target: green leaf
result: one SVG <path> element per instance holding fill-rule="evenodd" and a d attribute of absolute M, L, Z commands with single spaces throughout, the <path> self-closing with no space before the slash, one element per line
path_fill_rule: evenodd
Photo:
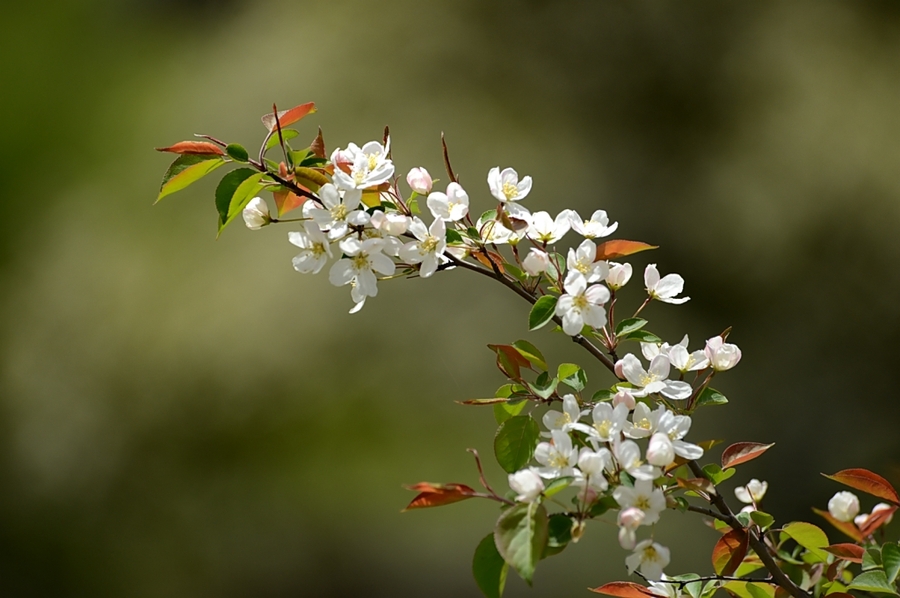
<path fill-rule="evenodd" d="M 226 153 L 234 160 L 242 163 L 247 163 L 249 160 L 249 155 L 246 149 L 242 145 L 232 143 L 234 144 L 228 144 L 225 149 Z"/>
<path fill-rule="evenodd" d="M 516 266 L 505 261 L 504 266 L 505 271 L 518 281 L 524 283 L 526 283 L 528 279 L 528 275 Z"/>
<path fill-rule="evenodd" d="M 276 131 L 269 139 L 266 144 L 265 150 L 266 152 L 276 146 L 280 145 L 280 140 Z M 294 129 L 282 129 L 282 136 L 285 142 L 286 142 L 298 136 L 300 132 Z"/>
<path fill-rule="evenodd" d="M 695 407 L 710 405 L 720 405 L 728 403 L 727 398 L 718 391 L 706 386 L 697 398 L 695 403 Z"/>
<path fill-rule="evenodd" d="M 849 586 L 848 589 L 868 592 L 883 593 L 897 595 L 895 587 L 888 580 L 884 571 L 879 569 L 875 569 L 864 572 L 857 576 Z"/>
<path fill-rule="evenodd" d="M 647 320 L 640 318 L 631 318 L 621 321 L 616 327 L 615 334 L 620 337 L 639 330 L 645 326 L 648 322 Z"/>
<path fill-rule="evenodd" d="M 559 513 L 550 516 L 548 523 L 548 539 L 544 553 L 541 558 L 546 558 L 560 553 L 568 544 L 571 540 L 572 520 L 567 516 Z"/>
<path fill-rule="evenodd" d="M 493 533 L 486 536 L 479 544 L 474 553 L 472 569 L 474 578 L 479 588 L 487 598 L 501 598 L 505 587 L 508 565 L 497 550 Z"/>
<path fill-rule="evenodd" d="M 557 302 L 557 297 L 550 295 L 545 295 L 537 300 L 530 311 L 529 318 L 529 329 L 533 331 L 542 327 L 552 320 Z"/>
<path fill-rule="evenodd" d="M 185 188 L 226 163 L 225 159 L 217 155 L 205 154 L 185 154 L 179 156 L 170 166 L 163 178 L 159 194 L 156 200 L 157 202 L 169 195 Z"/>
<path fill-rule="evenodd" d="M 267 173 L 255 173 L 241 182 L 235 190 L 230 200 L 226 219 L 223 223 L 220 218 L 219 234 L 221 234 L 222 230 L 240 214 L 250 201 L 255 196 L 263 189 L 263 185 L 260 181 Z"/>
<path fill-rule="evenodd" d="M 548 538 L 548 518 L 545 508 L 537 502 L 515 506 L 505 511 L 500 517 L 495 527 L 494 536 L 496 546 L 503 559 L 516 570 L 526 583 L 531 585 L 536 564 L 543 554 Z"/>
<path fill-rule="evenodd" d="M 450 244 L 459 244 L 463 242 L 462 237 L 459 232 L 453 229 L 448 228 L 445 235 L 447 243 Z"/>
<path fill-rule="evenodd" d="M 611 391 L 607 389 L 601 389 L 594 393 L 591 400 L 594 402 L 608 401 L 612 400 L 615 394 Z"/>
<path fill-rule="evenodd" d="M 557 375 L 560 381 L 572 388 L 577 392 L 583 391 L 587 383 L 587 376 L 583 369 L 578 365 L 569 363 L 564 363 L 559 365 Z"/>
<path fill-rule="evenodd" d="M 527 404 L 527 401 L 523 400 L 512 403 L 498 404 L 494 405 L 494 414 L 498 424 L 501 424 L 512 417 L 519 415 Z M 525 391 L 523 386 L 516 384 L 505 384 L 496 391 L 495 396 L 508 398 L 513 396 L 514 393 Z"/>
<path fill-rule="evenodd" d="M 768 592 L 756 583 L 748 582 L 745 587 L 749 594 L 753 598 L 772 598 L 774 594 L 774 588 L 768 587 L 772 589 Z"/>
<path fill-rule="evenodd" d="M 828 557 L 828 553 L 821 549 L 829 545 L 829 541 L 825 532 L 815 525 L 805 522 L 793 522 L 783 526 L 783 532 L 816 556 L 822 561 L 826 561 Z"/>
<path fill-rule="evenodd" d="M 556 478 L 547 484 L 543 493 L 545 497 L 550 497 L 567 488 L 574 481 L 574 477 L 570 476 L 565 476 Z"/>
<path fill-rule="evenodd" d="M 523 467 L 531 460 L 539 438 L 539 428 L 537 423 L 532 417 L 517 415 L 505 421 L 498 430 L 494 439 L 494 447 L 496 458 L 503 469 L 509 473 L 514 473 Z"/>
<path fill-rule="evenodd" d="M 601 516 L 611 509 L 618 509 L 620 504 L 611 496 L 604 496 L 591 507 L 590 514 L 593 517 L 599 517 Z"/>
<path fill-rule="evenodd" d="M 531 385 L 532 392 L 543 399 L 548 399 L 556 390 L 559 380 L 556 378 L 550 378 L 549 374 L 545 371 L 540 373 Z"/>
<path fill-rule="evenodd" d="M 863 571 L 876 568 L 883 568 L 882 561 L 882 555 L 880 550 L 876 548 L 870 548 L 865 551 L 862 560 L 861 567 Z"/>
<path fill-rule="evenodd" d="M 882 561 L 886 576 L 889 582 L 893 584 L 896 580 L 900 571 L 900 545 L 893 543 L 886 543 L 882 548 Z"/>
<path fill-rule="evenodd" d="M 751 519 L 750 514 L 746 512 L 740 512 L 735 514 L 735 518 L 741 525 L 741 526 L 746 528 L 750 525 Z"/>
<path fill-rule="evenodd" d="M 257 171 L 251 168 L 240 168 L 226 174 L 222 179 L 217 187 L 215 194 L 215 200 L 216 206 L 219 216 L 219 226 L 223 226 L 228 219 L 228 210 L 232 197 L 240 184 L 249 177 L 257 173 Z"/>
<path fill-rule="evenodd" d="M 648 331 L 638 329 L 626 334 L 619 336 L 619 340 L 623 340 L 636 341 L 646 343 L 661 343 L 662 339 L 656 335 Z"/>
<path fill-rule="evenodd" d="M 673 576 L 669 578 L 674 581 L 687 582 L 683 587 L 685 592 L 692 598 L 699 598 L 702 590 L 702 581 L 693 581 L 701 578 L 696 574 L 684 574 L 682 575 Z"/>
<path fill-rule="evenodd" d="M 759 511 L 753 511 L 749 514 L 754 523 L 760 527 L 761 529 L 765 529 L 771 526 L 774 522 L 774 517 L 767 513 Z"/>
<path fill-rule="evenodd" d="M 704 465 L 702 469 L 712 482 L 717 485 L 733 476 L 736 471 L 735 468 L 730 468 L 722 470 L 720 466 L 714 463 L 709 463 L 711 464 Z"/>
<path fill-rule="evenodd" d="M 545 359 L 541 352 L 532 344 L 525 340 L 518 340 L 512 344 L 520 354 L 539 370 L 546 371 L 548 367 Z"/>

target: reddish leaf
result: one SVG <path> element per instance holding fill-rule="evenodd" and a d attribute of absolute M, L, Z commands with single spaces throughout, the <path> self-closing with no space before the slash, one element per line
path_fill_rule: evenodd
<path fill-rule="evenodd" d="M 475 399 L 471 399 L 459 401 L 455 401 L 456 403 L 464 405 L 490 405 L 500 403 L 504 403 L 509 402 L 510 398 L 494 397 L 496 398 Z"/>
<path fill-rule="evenodd" d="M 756 458 L 774 445 L 774 443 L 770 444 L 764 444 L 752 442 L 740 442 L 731 445 L 723 451 L 721 459 L 723 469 L 745 463 Z"/>
<path fill-rule="evenodd" d="M 862 563 L 862 557 L 865 552 L 864 548 L 855 544 L 845 543 L 841 543 L 837 544 L 833 544 L 822 549 L 836 556 L 841 559 L 857 563 Z"/>
<path fill-rule="evenodd" d="M 306 197 L 299 196 L 289 191 L 283 191 L 273 192 L 273 196 L 276 204 L 278 217 L 280 218 L 285 214 L 301 206 L 307 199 Z"/>
<path fill-rule="evenodd" d="M 183 154 L 210 155 L 214 155 L 225 156 L 224 150 L 214 143 L 203 141 L 183 141 L 167 147 L 161 148 L 155 148 L 156 151 Z"/>
<path fill-rule="evenodd" d="M 642 242 L 625 240 L 611 240 L 600 244 L 597 248 L 596 260 L 604 260 L 620 258 L 644 251 L 659 248 Z"/>
<path fill-rule="evenodd" d="M 882 477 L 868 470 L 860 468 L 841 470 L 833 475 L 822 474 L 828 478 L 853 488 L 896 504 L 900 505 L 900 496 L 890 483 Z"/>
<path fill-rule="evenodd" d="M 832 517 L 828 511 L 821 510 L 813 507 L 813 511 L 824 518 L 834 527 L 852 539 L 858 542 L 863 542 L 864 537 L 860 531 L 853 522 L 842 522 Z"/>
<path fill-rule="evenodd" d="M 322 158 L 326 158 L 326 151 L 323 137 L 321 127 L 319 127 L 317 136 L 316 137 L 311 144 L 310 147 L 311 152 L 317 157 Z"/>
<path fill-rule="evenodd" d="M 860 533 L 865 537 L 869 536 L 881 526 L 887 522 L 892 516 L 897 509 L 897 507 L 890 507 L 892 508 L 879 510 L 870 514 L 860 529 Z"/>
<path fill-rule="evenodd" d="M 441 506 L 457 502 L 471 498 L 477 494 L 475 490 L 465 485 L 453 483 L 445 484 L 435 484 L 424 482 L 405 487 L 419 493 L 409 504 L 403 511 L 414 509 Z"/>
<path fill-rule="evenodd" d="M 502 256 L 496 253 L 488 251 L 484 252 L 480 251 L 476 251 L 472 254 L 480 263 L 493 270 L 495 266 L 500 273 L 504 273 L 503 260 Z"/>
<path fill-rule="evenodd" d="M 520 353 L 513 346 L 507 345 L 497 345 L 491 344 L 487 346 L 497 354 L 497 365 L 500 370 L 510 378 L 516 380 L 521 379 L 520 367 L 532 369 L 531 363 Z"/>
<path fill-rule="evenodd" d="M 619 598 L 647 598 L 656 596 L 647 588 L 638 584 L 630 582 L 611 582 L 597 588 L 589 588 L 589 591 Z"/>
<path fill-rule="evenodd" d="M 289 110 L 280 111 L 277 113 L 278 117 L 278 122 L 282 129 L 300 120 L 309 114 L 316 112 L 315 104 L 311 102 L 293 108 Z M 271 133 L 276 130 L 276 119 L 274 114 L 270 113 L 261 117 L 262 122 Z"/>
<path fill-rule="evenodd" d="M 746 555 L 748 547 L 748 535 L 742 531 L 732 530 L 721 537 L 715 546 L 712 553 L 712 563 L 717 574 L 728 576 L 734 573 L 740 565 Z"/>

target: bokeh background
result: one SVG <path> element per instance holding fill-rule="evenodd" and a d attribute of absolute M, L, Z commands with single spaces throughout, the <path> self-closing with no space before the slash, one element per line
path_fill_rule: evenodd
<path fill-rule="evenodd" d="M 441 173 L 439 134 L 445 131 L 455 165 L 476 206 L 489 204 L 484 177 L 490 167 L 511 165 L 535 178 L 531 209 L 606 209 L 620 224 L 618 236 L 660 244 L 662 249 L 634 260 L 684 274 L 692 301 L 681 307 L 651 306 L 652 330 L 675 342 L 688 330 L 695 344 L 731 325 L 745 360 L 718 385 L 732 403 L 699 414 L 692 437 L 777 442 L 764 458 L 741 468 L 733 483 L 764 476 L 771 484 L 766 507 L 780 519 L 813 516 L 837 488 L 818 474 L 863 465 L 898 480 L 898 359 L 900 276 L 900 4 L 895 2 L 447 1 L 82 0 L 5 3 L 0 13 L 0 159 L 5 214 L 0 226 L 0 595 L 17 597 L 478 596 L 470 575 L 471 552 L 498 515 L 493 505 L 473 501 L 438 510 L 399 513 L 411 496 L 400 484 L 424 480 L 477 483 L 467 446 L 491 456 L 492 414 L 452 403 L 457 399 L 487 396 L 503 381 L 484 345 L 525 336 L 526 304 L 466 272 L 381 285 L 381 294 L 353 317 L 347 290 L 292 271 L 285 228 L 251 233 L 238 224 L 216 242 L 212 179 L 150 207 L 169 158 L 151 150 L 202 132 L 253 146 L 264 132 L 257 118 L 271 107 L 316 101 L 321 111 L 303 123 L 311 139 L 320 124 L 329 148 L 377 138 L 390 123 L 399 171 L 420 165 Z M 582 542 L 540 565 L 533 590 L 511 575 L 508 596 L 569 596 L 625 574 L 613 526 L 597 523 Z M 675 554 L 669 572 L 705 571 L 715 534 L 688 515 L 669 514 L 656 534 Z M 588 359 L 558 337 L 544 332 L 528 336 L 557 362 Z M 599 367 L 588 366 L 595 389 L 612 381 Z M 639 276 L 624 301 L 641 301 Z M 504 476 L 492 465 L 488 473 L 500 487 Z"/>

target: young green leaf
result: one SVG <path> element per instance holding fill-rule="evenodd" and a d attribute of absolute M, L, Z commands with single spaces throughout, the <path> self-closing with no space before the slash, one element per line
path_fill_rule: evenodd
<path fill-rule="evenodd" d="M 499 403 L 494 405 L 494 415 L 498 424 L 502 424 L 511 418 L 519 415 L 524 409 L 528 403 L 526 400 L 521 400 L 515 403 Z"/>
<path fill-rule="evenodd" d="M 583 391 L 587 383 L 587 376 L 583 369 L 578 365 L 569 363 L 564 363 L 559 365 L 557 375 L 560 381 L 572 388 L 577 392 Z"/>
<path fill-rule="evenodd" d="M 494 447 L 496 458 L 503 469 L 509 473 L 514 473 L 523 467 L 531 460 L 539 438 L 539 428 L 537 423 L 531 416 L 514 416 L 504 422 L 497 431 L 494 440 Z"/>
<path fill-rule="evenodd" d="M 574 480 L 574 477 L 570 476 L 563 476 L 553 480 L 547 484 L 543 493 L 545 497 L 550 497 L 569 487 Z"/>
<path fill-rule="evenodd" d="M 571 541 L 572 521 L 569 517 L 560 513 L 550 516 L 548 523 L 548 541 L 542 558 L 546 558 L 560 553 L 568 544 Z"/>
<path fill-rule="evenodd" d="M 888 542 L 883 545 L 882 550 L 882 562 L 888 581 L 892 584 L 895 582 L 900 572 L 900 547 L 895 543 Z"/>
<path fill-rule="evenodd" d="M 257 173 L 257 171 L 251 168 L 239 168 L 228 173 L 222 178 L 215 192 L 215 200 L 217 211 L 219 215 L 219 227 L 223 226 L 228 219 L 228 209 L 230 205 L 231 199 L 240 184 L 249 177 Z"/>
<path fill-rule="evenodd" d="M 529 318 L 529 329 L 533 331 L 542 327 L 552 320 L 554 314 L 557 301 L 557 297 L 550 295 L 545 295 L 537 300 L 530 311 Z"/>
<path fill-rule="evenodd" d="M 647 320 L 640 318 L 630 318 L 621 321 L 616 327 L 615 334 L 620 337 L 639 330 L 645 326 L 648 322 Z"/>
<path fill-rule="evenodd" d="M 487 598 L 501 598 L 505 587 L 508 565 L 497 550 L 493 532 L 482 539 L 475 551 L 472 564 L 473 576 L 479 588 Z"/>
<path fill-rule="evenodd" d="M 727 398 L 718 391 L 706 386 L 697 398 L 695 403 L 695 407 L 710 405 L 720 405 L 725 404 L 728 402 Z"/>
<path fill-rule="evenodd" d="M 525 340 L 518 340 L 512 344 L 520 354 L 534 366 L 540 370 L 546 371 L 548 367 L 545 359 L 541 352 L 532 344 Z"/>
<path fill-rule="evenodd" d="M 828 546 L 829 542 L 827 536 L 824 531 L 812 524 L 805 522 L 792 522 L 783 527 L 783 532 L 793 539 L 800 545 L 815 555 L 822 561 L 827 560 L 828 554 L 822 549 Z"/>
<path fill-rule="evenodd" d="M 532 391 L 538 396 L 544 399 L 551 397 L 556 390 L 559 382 L 558 378 L 550 378 L 548 372 L 544 371 L 539 374 L 534 382 L 530 386 Z"/>
<path fill-rule="evenodd" d="M 896 589 L 893 584 L 889 582 L 884 571 L 879 569 L 866 571 L 858 575 L 848 587 L 848 589 L 861 591 L 897 595 Z"/>
<path fill-rule="evenodd" d="M 733 476 L 736 470 L 733 468 L 729 468 L 724 470 L 715 463 L 710 463 L 702 467 L 704 472 L 714 485 L 717 485 Z"/>
<path fill-rule="evenodd" d="M 217 155 L 211 154 L 182 154 L 170 166 L 164 176 L 156 202 L 169 195 L 183 189 L 202 178 L 227 162 L 225 159 Z"/>
<path fill-rule="evenodd" d="M 503 559 L 516 570 L 526 583 L 531 585 L 536 564 L 543 554 L 548 538 L 548 519 L 546 509 L 538 503 L 529 503 L 515 506 L 503 512 L 496 524 L 494 536 L 496 546 Z"/>
<path fill-rule="evenodd" d="M 245 163 L 249 162 L 249 155 L 246 149 L 240 144 L 233 143 L 228 145 L 225 150 L 229 157 L 238 162 Z"/>
<path fill-rule="evenodd" d="M 238 216 L 247 205 L 264 187 L 260 180 L 265 176 L 265 173 L 254 173 L 242 181 L 235 190 L 229 202 L 227 216 L 224 222 L 220 221 L 219 233 Z"/>
<path fill-rule="evenodd" d="M 764 530 L 769 527 L 774 523 L 774 517 L 767 513 L 759 511 L 753 511 L 749 514 L 754 523 Z"/>
<path fill-rule="evenodd" d="M 646 330 L 638 329 L 618 336 L 619 340 L 637 341 L 644 343 L 661 343 L 662 339 L 658 336 Z"/>
<path fill-rule="evenodd" d="M 298 136 L 300 132 L 295 129 L 282 129 L 282 139 L 286 142 Z M 280 145 L 280 141 L 278 135 L 276 134 L 270 137 L 266 144 L 265 149 L 266 152 L 276 146 Z"/>

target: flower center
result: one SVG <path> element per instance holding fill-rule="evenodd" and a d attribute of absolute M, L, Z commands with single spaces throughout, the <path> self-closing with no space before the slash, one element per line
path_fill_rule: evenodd
<path fill-rule="evenodd" d="M 588 301 L 584 295 L 578 295 L 573 298 L 573 307 L 580 311 L 581 311 L 587 308 L 589 304 Z"/>
<path fill-rule="evenodd" d="M 644 511 L 648 511 L 651 510 L 650 502 L 648 497 L 644 496 L 639 496 L 635 502 L 634 506 Z"/>
<path fill-rule="evenodd" d="M 420 251 L 422 254 L 434 252 L 437 246 L 438 241 L 434 236 L 429 236 L 424 240 L 419 243 Z"/>
<path fill-rule="evenodd" d="M 606 420 L 594 424 L 594 428 L 598 431 L 601 437 L 608 437 L 611 429 L 612 425 L 611 421 Z"/>
<path fill-rule="evenodd" d="M 658 381 L 659 377 L 655 374 L 649 373 L 643 373 L 640 378 L 641 386 L 647 386 L 654 382 Z"/>
<path fill-rule="evenodd" d="M 654 548 L 652 544 L 644 548 L 642 556 L 644 561 L 656 561 L 658 558 L 658 554 L 655 548 Z"/>
<path fill-rule="evenodd" d="M 326 253 L 326 250 L 324 244 L 320 242 L 316 242 L 312 244 L 311 250 L 312 254 L 317 258 L 321 256 Z"/>
<path fill-rule="evenodd" d="M 516 185 L 510 182 L 505 182 L 502 187 L 502 192 L 507 199 L 507 200 L 511 200 L 518 195 L 518 189 Z"/>
<path fill-rule="evenodd" d="M 335 221 L 341 221 L 345 220 L 348 214 L 347 208 L 342 204 L 338 204 L 330 209 L 330 214 Z"/>
<path fill-rule="evenodd" d="M 355 269 L 358 271 L 369 269 L 370 263 L 368 253 L 361 252 L 355 256 L 351 258 L 352 263 Z"/>
<path fill-rule="evenodd" d="M 585 275 L 589 274 L 590 268 L 586 263 L 582 261 L 578 261 L 574 266 L 575 270 Z"/>
<path fill-rule="evenodd" d="M 368 168 L 370 171 L 374 169 L 377 164 L 378 158 L 381 157 L 377 154 L 371 154 L 369 155 L 368 156 Z"/>
<path fill-rule="evenodd" d="M 549 458 L 550 466 L 560 469 L 568 467 L 568 459 L 562 453 L 556 452 Z"/>
<path fill-rule="evenodd" d="M 645 430 L 650 430 L 652 426 L 651 422 L 646 418 L 645 418 L 633 423 L 633 427 Z"/>
<path fill-rule="evenodd" d="M 571 423 L 571 418 L 568 413 L 560 413 L 556 418 L 554 423 L 557 428 L 562 428 L 566 424 Z"/>

